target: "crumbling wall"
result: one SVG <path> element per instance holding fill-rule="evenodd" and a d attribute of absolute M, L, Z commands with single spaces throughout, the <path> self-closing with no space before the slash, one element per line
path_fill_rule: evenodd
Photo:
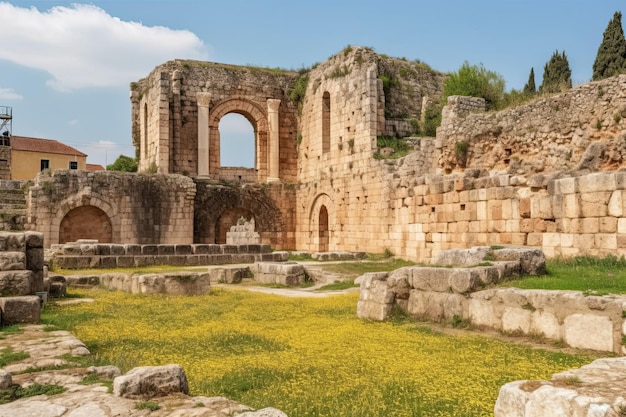
<path fill-rule="evenodd" d="M 584 169 L 590 171 L 619 169 L 624 166 L 626 154 L 626 74 L 600 81 L 583 84 L 564 93 L 538 98 L 526 104 L 498 112 L 482 113 L 474 98 L 451 97 L 444 111 L 441 125 L 436 134 L 442 148 L 438 166 L 447 171 L 469 167 L 487 172 L 496 171 L 528 176 L 540 172 L 570 171 Z"/>

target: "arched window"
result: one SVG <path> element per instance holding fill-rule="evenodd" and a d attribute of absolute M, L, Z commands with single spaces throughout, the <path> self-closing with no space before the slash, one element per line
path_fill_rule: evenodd
<path fill-rule="evenodd" d="M 253 127 L 249 120 L 240 114 L 236 113 L 229 113 L 220 119 L 219 125 L 220 145 L 220 167 L 232 167 L 255 168 L 255 135 Z"/>
<path fill-rule="evenodd" d="M 323 93 L 322 114 L 322 153 L 326 153 L 330 151 L 330 137 L 331 129 L 330 125 L 331 117 L 331 110 L 330 95 L 327 91 Z"/>

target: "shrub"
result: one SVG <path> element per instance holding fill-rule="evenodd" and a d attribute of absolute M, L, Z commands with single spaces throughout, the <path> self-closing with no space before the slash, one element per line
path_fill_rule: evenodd
<path fill-rule="evenodd" d="M 453 73 L 445 80 L 443 92 L 445 98 L 455 95 L 478 97 L 485 98 L 487 110 L 491 110 L 498 109 L 504 97 L 505 81 L 501 75 L 493 71 L 488 70 L 482 65 L 471 65 L 466 61 L 457 72 Z"/>

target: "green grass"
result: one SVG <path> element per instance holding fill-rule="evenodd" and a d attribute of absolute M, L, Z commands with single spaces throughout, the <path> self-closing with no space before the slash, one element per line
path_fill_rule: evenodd
<path fill-rule="evenodd" d="M 0 390 L 0 404 L 4 404 L 10 402 L 23 398 L 31 397 L 39 395 L 46 395 L 50 396 L 62 393 L 66 391 L 66 388 L 58 385 L 40 384 L 36 383 L 26 387 L 22 387 L 16 384 L 6 389 Z"/>
<path fill-rule="evenodd" d="M 324 285 L 319 288 L 315 290 L 317 291 L 339 291 L 357 287 L 360 285 L 354 283 L 354 280 L 348 280 L 344 281 L 340 281 L 325 285 Z"/>
<path fill-rule="evenodd" d="M 71 331 L 86 344 L 92 353 L 125 371 L 136 366 L 178 363 L 185 369 L 192 395 L 224 396 L 257 409 L 271 406 L 282 410 L 292 417 L 323 415 L 354 417 L 371 415 L 400 416 L 458 416 L 479 417 L 491 415 L 499 389 L 506 382 L 524 379 L 549 379 L 552 374 L 588 363 L 593 356 L 575 356 L 540 350 L 474 335 L 455 336 L 432 331 L 398 310 L 391 321 L 377 322 L 357 319 L 355 312 L 358 292 L 319 298 L 292 298 L 249 292 L 245 290 L 217 288 L 211 295 L 195 296 L 138 295 L 98 290 L 71 289 L 97 302 L 62 306 L 43 311 L 43 320 L 50 323 L 72 323 Z M 66 318 L 81 315 L 82 322 Z"/>
<path fill-rule="evenodd" d="M 8 335 L 20 333 L 22 333 L 22 325 L 16 324 L 15 325 L 1 326 L 0 327 L 0 339 L 4 339 Z"/>
<path fill-rule="evenodd" d="M 416 265 L 412 262 L 396 258 L 390 259 L 381 258 L 382 260 L 368 260 L 360 261 L 324 264 L 323 268 L 326 270 L 356 277 L 368 272 L 384 272 L 391 271 L 403 267 Z"/>
<path fill-rule="evenodd" d="M 20 361 L 30 357 L 29 353 L 25 352 L 14 352 L 10 349 L 0 350 L 0 369 L 11 363 Z"/>
<path fill-rule="evenodd" d="M 603 258 L 594 258 L 585 256 L 566 259 L 555 259 L 547 261 L 547 276 L 525 276 L 515 280 L 505 282 L 500 286 L 513 287 L 525 289 L 566 290 L 582 291 L 589 295 L 620 294 L 626 294 L 626 259 L 610 256 Z"/>
<path fill-rule="evenodd" d="M 151 411 L 155 411 L 160 409 L 160 408 L 159 404 L 153 401 L 144 401 L 135 404 L 135 409 L 139 410 L 143 410 L 146 409 Z"/>

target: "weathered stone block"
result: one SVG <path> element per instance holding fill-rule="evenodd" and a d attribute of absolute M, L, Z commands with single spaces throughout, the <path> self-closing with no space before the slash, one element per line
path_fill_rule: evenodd
<path fill-rule="evenodd" d="M 17 297 L 0 297 L 0 307 L 2 324 L 6 325 L 22 323 L 39 323 L 40 315 L 41 302 L 38 296 L 19 296 Z"/>
<path fill-rule="evenodd" d="M 27 295 L 31 293 L 31 282 L 33 279 L 33 272 L 28 270 L 16 270 L 12 271 L 0 271 L 0 296 L 16 296 Z"/>
<path fill-rule="evenodd" d="M 358 301 L 357 306 L 357 316 L 362 319 L 366 319 L 378 321 L 383 321 L 389 318 L 391 314 L 392 308 L 392 304 L 382 304 L 376 303 L 372 301 Z"/>
<path fill-rule="evenodd" d="M 153 397 L 164 396 L 175 393 L 189 394 L 187 377 L 183 369 L 180 365 L 168 365 L 164 366 L 154 366 L 138 367 L 133 369 L 126 374 L 115 378 L 113 382 L 113 392 L 115 396 L 127 398 L 149 398 Z"/>
<path fill-rule="evenodd" d="M 24 252 L 0 252 L 0 271 L 17 270 L 21 270 L 26 269 L 26 257 Z"/>
<path fill-rule="evenodd" d="M 529 334 L 531 327 L 531 310 L 519 307 L 505 307 L 502 317 L 502 330 L 509 333 L 520 334 Z"/>
<path fill-rule="evenodd" d="M 563 326 L 564 341 L 571 347 L 604 351 L 613 351 L 613 325 L 611 321 L 608 317 L 589 314 L 572 314 L 565 318 Z"/>
<path fill-rule="evenodd" d="M 159 256 L 168 255 L 174 255 L 175 253 L 175 247 L 176 246 L 172 245 L 160 244 L 162 245 L 157 245 L 157 249 L 158 253 Z"/>

